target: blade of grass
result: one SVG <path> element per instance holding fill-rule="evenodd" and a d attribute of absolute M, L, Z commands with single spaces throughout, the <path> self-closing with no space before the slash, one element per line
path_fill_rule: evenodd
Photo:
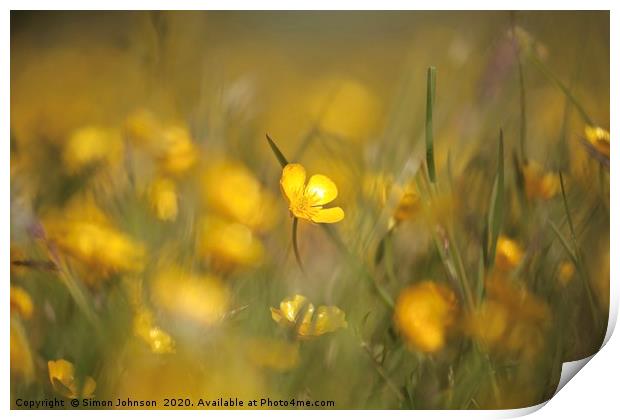
<path fill-rule="evenodd" d="M 556 85 L 573 104 L 585 122 L 589 125 L 593 126 L 595 125 L 593 121 L 589 116 L 581 104 L 568 87 L 557 77 L 550 71 L 547 67 L 535 54 L 530 52 L 529 55 L 530 58 L 543 74 Z"/>
<path fill-rule="evenodd" d="M 268 133 L 267 135 L 266 133 L 266 138 L 268 142 L 270 147 L 281 166 L 282 166 L 283 169 L 289 162 L 273 140 L 271 138 Z"/>
<path fill-rule="evenodd" d="M 430 182 L 435 184 L 436 178 L 434 155 L 433 123 L 433 110 L 435 99 L 436 73 L 436 69 L 434 66 L 430 66 L 427 71 L 427 84 L 426 107 L 425 140 L 426 138 L 426 159 Z"/>
<path fill-rule="evenodd" d="M 504 154 L 503 131 L 500 129 L 500 135 L 498 157 L 498 168 L 492 192 L 488 218 L 488 233 L 490 237 L 486 263 L 487 267 L 491 267 L 494 263 L 497 242 L 503 221 L 504 205 Z"/>
<path fill-rule="evenodd" d="M 599 319 L 594 300 L 588 276 L 581 255 L 580 249 L 573 222 L 570 212 L 564 184 L 564 179 L 561 171 L 559 171 L 560 184 L 563 202 L 572 242 L 574 250 L 572 253 L 573 255 L 574 262 L 578 270 L 583 281 L 583 284 L 588 300 L 594 323 L 599 326 Z"/>
<path fill-rule="evenodd" d="M 510 11 L 511 31 L 517 64 L 519 82 L 520 104 L 520 148 L 521 158 L 523 161 L 527 161 L 526 152 L 526 133 L 527 129 L 526 112 L 526 97 L 525 90 L 524 75 L 520 50 L 516 37 L 515 30 L 516 23 L 515 22 L 515 11 Z"/>

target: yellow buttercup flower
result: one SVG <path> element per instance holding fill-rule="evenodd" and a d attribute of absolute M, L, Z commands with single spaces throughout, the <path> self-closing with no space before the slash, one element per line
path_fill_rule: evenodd
<path fill-rule="evenodd" d="M 238 266 L 253 266 L 260 263 L 264 254 L 264 249 L 262 243 L 254 234 L 251 229 L 242 224 L 234 222 L 230 222 L 214 217 L 209 217 L 200 223 L 197 246 L 199 255 L 205 258 L 210 258 L 218 268 L 225 269 L 229 269 Z"/>
<path fill-rule="evenodd" d="M 585 131 L 585 137 L 589 144 L 599 153 L 608 159 L 610 158 L 610 133 L 606 130 L 600 127 L 586 126 Z"/>
<path fill-rule="evenodd" d="M 178 199 L 175 185 L 173 181 L 167 178 L 157 178 L 152 184 L 149 193 L 149 201 L 158 219 L 165 221 L 173 221 L 176 219 L 178 212 Z"/>
<path fill-rule="evenodd" d="M 190 169 L 196 162 L 198 158 L 198 151 L 192 140 L 191 134 L 185 126 L 179 125 L 172 125 L 164 128 L 161 133 L 160 142 L 157 146 L 155 152 L 161 166 L 164 171 L 173 175 L 179 175 Z"/>
<path fill-rule="evenodd" d="M 465 332 L 491 350 L 520 356 L 532 361 L 540 352 L 544 345 L 546 331 L 550 327 L 551 315 L 550 308 L 545 302 L 529 291 L 522 285 L 505 279 L 495 274 L 486 283 L 486 298 L 484 302 L 464 319 Z"/>
<path fill-rule="evenodd" d="M 517 242 L 505 236 L 500 235 L 497 240 L 495 261 L 496 267 L 502 270 L 512 270 L 518 266 L 523 258 L 524 251 Z"/>
<path fill-rule="evenodd" d="M 523 173 L 525 185 L 525 190 L 526 194 L 529 199 L 538 199 L 547 200 L 555 196 L 560 190 L 560 183 L 559 178 L 556 173 L 546 172 L 541 165 L 533 161 L 529 161 L 523 168 Z"/>
<path fill-rule="evenodd" d="M 75 369 L 73 364 L 63 359 L 60 359 L 55 361 L 51 360 L 48 363 L 49 379 L 55 391 L 67 398 L 93 398 L 96 387 L 96 382 L 92 377 L 86 376 L 83 381 L 79 390 L 78 387 L 78 382 L 75 377 Z"/>
<path fill-rule="evenodd" d="M 574 276 L 576 270 L 574 264 L 570 261 L 565 261 L 560 264 L 558 271 L 558 280 L 561 286 L 565 286 L 569 284 L 572 280 Z"/>
<path fill-rule="evenodd" d="M 88 126 L 75 131 L 68 140 L 64 147 L 63 154 L 63 160 L 69 172 L 76 172 L 92 164 L 114 164 L 119 162 L 122 158 L 123 146 L 122 139 L 119 132 L 115 130 L 100 127 Z"/>
<path fill-rule="evenodd" d="M 34 377 L 34 363 L 30 344 L 21 322 L 16 318 L 11 317 L 10 326 L 10 362 L 11 376 L 15 375 L 22 378 L 26 382 L 30 382 Z"/>
<path fill-rule="evenodd" d="M 274 198 L 269 192 L 265 190 L 254 174 L 242 163 L 231 160 L 216 159 L 205 167 L 201 174 L 202 197 L 207 207 L 234 221 L 245 225 L 252 229 L 259 230 L 264 230 L 273 225 L 274 210 Z"/>
<path fill-rule="evenodd" d="M 416 350 L 429 353 L 436 352 L 444 347 L 448 330 L 453 325 L 457 310 L 456 295 L 447 287 L 432 281 L 426 280 L 408 287 L 399 294 L 394 311 L 394 321 L 397 328 L 403 335 L 409 346 Z"/>
<path fill-rule="evenodd" d="M 289 203 L 289 208 L 294 217 L 308 220 L 317 223 L 335 223 L 341 221 L 344 217 L 344 212 L 341 207 L 323 208 L 323 205 L 327 204 L 336 199 L 338 192 L 337 188 L 333 181 L 324 175 L 318 174 L 313 175 L 306 184 L 306 172 L 304 166 L 295 163 L 284 166 L 280 183 L 283 192 Z"/>
<path fill-rule="evenodd" d="M 30 296 L 26 290 L 18 286 L 10 286 L 10 304 L 11 312 L 15 311 L 21 315 L 25 319 L 30 319 L 34 310 L 34 306 L 32 300 Z"/>
<path fill-rule="evenodd" d="M 133 325 L 133 330 L 135 335 L 143 340 L 150 348 L 153 353 L 159 354 L 174 353 L 175 351 L 175 343 L 173 338 L 165 331 L 156 325 L 155 324 L 154 316 L 152 312 L 145 308 L 139 308 L 134 316 Z"/>
<path fill-rule="evenodd" d="M 208 326 L 215 324 L 222 319 L 228 307 L 230 298 L 228 290 L 217 277 L 206 275 L 200 275 L 187 272 L 179 267 L 170 267 L 159 272 L 154 279 L 151 290 L 153 302 L 166 311 L 174 315 L 201 323 Z"/>
<path fill-rule="evenodd" d="M 271 308 L 272 319 L 280 325 L 284 327 L 293 329 L 299 338 L 310 338 L 315 337 L 347 327 L 347 322 L 345 319 L 345 313 L 339 308 L 335 306 L 320 306 L 317 308 L 304 296 L 300 295 L 296 295 L 292 298 L 287 298 L 280 303 L 279 309 Z"/>

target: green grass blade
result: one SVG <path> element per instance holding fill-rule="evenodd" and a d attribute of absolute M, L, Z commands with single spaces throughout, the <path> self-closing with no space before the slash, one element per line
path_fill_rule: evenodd
<path fill-rule="evenodd" d="M 436 69 L 434 66 L 430 66 L 427 71 L 427 84 L 426 107 L 426 122 L 425 127 L 426 149 L 426 158 L 430 182 L 435 183 L 436 181 L 436 175 L 434 157 L 433 121 L 433 110 L 435 99 L 436 75 Z"/>
<path fill-rule="evenodd" d="M 289 163 L 285 156 L 284 155 L 276 144 L 271 138 L 268 134 L 266 134 L 266 138 L 269 144 L 271 149 L 282 167 L 283 168 Z"/>
<path fill-rule="evenodd" d="M 295 257 L 301 271 L 305 274 L 304 266 L 303 266 L 299 251 L 297 238 L 298 218 L 296 217 L 293 218 L 292 231 L 292 243 Z"/>
<path fill-rule="evenodd" d="M 504 152 L 503 131 L 500 129 L 500 136 L 498 158 L 498 167 L 491 197 L 488 220 L 488 228 L 490 237 L 489 244 L 489 250 L 487 254 L 487 266 L 492 266 L 495 256 L 497 242 L 503 221 L 504 211 Z"/>

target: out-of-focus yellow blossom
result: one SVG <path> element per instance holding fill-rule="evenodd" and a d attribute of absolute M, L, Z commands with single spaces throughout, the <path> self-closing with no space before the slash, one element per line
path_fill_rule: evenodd
<path fill-rule="evenodd" d="M 93 280 L 91 275 L 95 276 L 123 272 L 138 272 L 143 269 L 145 256 L 145 247 L 115 228 L 105 214 L 96 205 L 91 197 L 78 197 L 67 205 L 64 209 L 49 214 L 42 218 L 47 238 L 57 245 L 59 249 L 89 267 L 90 270 L 84 278 L 85 281 Z"/>
<path fill-rule="evenodd" d="M 426 280 L 410 286 L 403 290 L 398 297 L 394 311 L 394 321 L 397 328 L 404 337 L 408 345 L 415 350 L 430 353 L 441 350 L 445 344 L 449 328 L 453 325 L 457 311 L 457 304 L 456 297 L 450 288 L 430 280 Z"/>
<path fill-rule="evenodd" d="M 353 80 L 331 80 L 320 85 L 310 100 L 310 109 L 313 115 L 317 118 L 320 129 L 328 133 L 347 140 L 359 141 L 374 135 L 379 127 L 381 112 L 379 102 L 373 93 L 368 90 L 365 86 Z"/>
<path fill-rule="evenodd" d="M 175 315 L 195 321 L 204 325 L 210 326 L 222 319 L 229 305 L 229 293 L 227 289 L 218 278 L 207 275 L 200 275 L 187 272 L 178 267 L 171 266 L 160 271 L 153 280 L 151 293 L 154 303 L 163 309 Z"/>
<path fill-rule="evenodd" d="M 143 340 L 150 348 L 153 353 L 159 354 L 174 353 L 175 351 L 175 343 L 173 338 L 165 331 L 156 325 L 155 322 L 153 313 L 149 310 L 145 308 L 139 308 L 134 316 L 133 323 L 133 330 L 135 335 Z"/>
<path fill-rule="evenodd" d="M 420 197 L 419 193 L 417 191 L 413 186 L 410 185 L 402 190 L 402 195 L 394 212 L 393 218 L 397 223 L 409 220 L 415 216 L 421 208 Z"/>
<path fill-rule="evenodd" d="M 175 185 L 173 181 L 167 178 L 157 178 L 151 185 L 149 192 L 149 201 L 158 219 L 166 221 L 172 221 L 176 219 L 178 212 L 178 199 Z"/>
<path fill-rule="evenodd" d="M 228 222 L 222 219 L 215 217 L 211 217 L 204 220 L 200 223 L 197 243 L 198 249 L 198 253 L 205 258 L 210 258 L 217 267 L 223 269 L 230 269 L 239 266 L 252 266 L 260 263 L 264 255 L 264 248 L 260 241 L 247 226 L 234 222 Z"/>
<path fill-rule="evenodd" d="M 347 322 L 345 319 L 345 313 L 339 308 L 335 306 L 320 306 L 317 308 L 304 296 L 300 295 L 296 295 L 292 298 L 286 298 L 280 304 L 278 309 L 272 307 L 271 310 L 272 319 L 282 326 L 288 328 L 294 329 L 298 337 L 306 339 L 315 337 L 347 327 Z"/>
<path fill-rule="evenodd" d="M 303 166 L 299 164 L 294 163 L 286 165 L 283 169 L 282 176 L 280 182 L 282 190 L 289 203 L 289 209 L 294 217 L 305 219 L 317 223 L 335 223 L 341 221 L 344 217 L 344 211 L 339 207 L 334 207 L 326 209 L 322 206 L 335 200 L 338 194 L 337 188 L 333 181 L 324 175 L 318 174 L 312 175 L 306 185 L 306 172 Z"/>
<path fill-rule="evenodd" d="M 25 382 L 30 382 L 34 377 L 34 366 L 32 354 L 29 342 L 27 338 L 24 330 L 21 324 L 18 320 L 11 319 L 10 328 L 10 362 L 11 374 L 20 376 Z"/>
<path fill-rule="evenodd" d="M 465 321 L 465 329 L 467 333 L 492 350 L 502 352 L 519 355 L 529 360 L 533 360 L 540 352 L 544 344 L 545 332 L 550 326 L 551 313 L 547 304 L 529 291 L 523 286 L 507 280 L 495 274 L 486 283 L 486 299 L 478 308 L 468 315 Z"/>
<path fill-rule="evenodd" d="M 72 173 L 77 172 L 86 167 L 93 164 L 105 164 L 112 165 L 121 161 L 123 150 L 123 145 L 120 133 L 116 130 L 100 127 L 92 126 L 88 126 L 75 131 L 70 137 L 64 147 L 62 158 L 67 170 Z"/>
<path fill-rule="evenodd" d="M 606 130 L 600 127 L 585 126 L 585 138 L 592 147 L 599 153 L 607 159 L 611 158 L 610 157 L 610 133 Z"/>
<path fill-rule="evenodd" d="M 575 272 L 575 267 L 573 263 L 569 261 L 565 261 L 560 264 L 558 271 L 558 280 L 561 286 L 565 286 L 571 282 L 574 276 Z"/>
<path fill-rule="evenodd" d="M 529 160 L 523 167 L 523 172 L 526 196 L 530 199 L 538 199 L 547 200 L 555 196 L 560 190 L 560 183 L 559 178 L 556 173 L 546 172 L 541 165 L 534 161 Z"/>
<path fill-rule="evenodd" d="M 128 116 L 125 122 L 125 133 L 131 142 L 139 146 L 150 148 L 154 147 L 157 137 L 162 129 L 161 125 L 154 115 L 149 111 L 145 109 L 139 109 Z"/>
<path fill-rule="evenodd" d="M 264 189 L 256 178 L 245 166 L 240 163 L 229 160 L 217 160 L 208 164 L 201 176 L 203 198 L 208 206 L 222 215 L 240 223 L 244 224 L 253 229 L 263 230 L 271 227 L 274 221 L 274 197 Z"/>
<path fill-rule="evenodd" d="M 189 169 L 196 163 L 198 156 L 198 152 L 196 147 L 193 142 L 189 131 L 186 127 L 178 125 L 172 125 L 164 128 L 161 134 L 161 142 L 157 145 L 156 152 L 156 156 L 163 170 L 173 175 L 179 175 L 185 172 Z"/>
<path fill-rule="evenodd" d="M 516 268 L 522 261 L 524 253 L 520 245 L 515 241 L 505 236 L 501 235 L 497 238 L 496 250 L 495 265 L 498 269 L 506 271 Z"/>
<path fill-rule="evenodd" d="M 288 341 L 265 338 L 251 338 L 246 341 L 245 346 L 247 350 L 247 355 L 250 361 L 257 366 L 271 369 L 282 372 L 291 370 L 298 365 L 300 357 L 298 341 Z"/>
<path fill-rule="evenodd" d="M 96 387 L 96 382 L 92 377 L 86 376 L 82 382 L 78 382 L 75 376 L 74 364 L 63 359 L 48 361 L 48 369 L 50 382 L 55 391 L 66 398 L 93 398 Z"/>
<path fill-rule="evenodd" d="M 106 275 L 121 272 L 140 272 L 144 266 L 145 250 L 143 246 L 122 233 L 111 227 L 88 222 L 74 221 L 58 221 L 46 225 L 46 231 L 48 236 L 61 250 L 95 270 L 97 274 Z"/>
<path fill-rule="evenodd" d="M 10 286 L 10 304 L 11 312 L 15 311 L 17 313 L 24 319 L 30 319 L 32 315 L 34 310 L 34 306 L 32 300 L 30 296 L 26 290 L 18 286 Z"/>

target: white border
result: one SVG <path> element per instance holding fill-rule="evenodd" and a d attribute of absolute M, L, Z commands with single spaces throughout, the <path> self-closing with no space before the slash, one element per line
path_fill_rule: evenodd
<path fill-rule="evenodd" d="M 615 132 L 614 117 L 618 117 L 618 91 L 617 76 L 620 72 L 617 56 L 618 22 L 617 2 L 599 0 L 558 2 L 537 0 L 526 0 L 506 2 L 476 1 L 461 2 L 455 1 L 412 2 L 400 0 L 384 0 L 380 2 L 320 0 L 300 2 L 291 2 L 267 0 L 256 2 L 234 0 L 228 1 L 198 1 L 178 0 L 173 2 L 157 0 L 146 2 L 124 0 L 92 1 L 86 3 L 73 0 L 50 3 L 42 1 L 7 1 L 7 7 L 2 15 L 2 50 L 5 57 L 0 68 L 2 79 L 0 95 L 2 115 L 0 119 L 1 132 L 4 138 L 3 146 L 0 151 L 2 176 L 0 181 L 3 199 L 1 207 L 2 222 L 2 239 L 0 263 L 7 276 L 4 280 L 4 287 L 0 287 L 3 305 L 0 323 L 5 327 L 9 325 L 9 292 L 8 283 L 10 252 L 9 220 L 10 216 L 10 156 L 9 152 L 10 112 L 10 10 L 48 9 L 52 6 L 59 10 L 84 9 L 133 9 L 137 10 L 154 9 L 199 10 L 207 7 L 213 10 L 231 10 L 236 9 L 265 10 L 287 9 L 294 10 L 321 9 L 327 10 L 354 9 L 371 10 L 379 7 L 383 10 L 405 10 L 413 8 L 420 10 L 461 10 L 464 5 L 473 10 L 551 10 L 559 6 L 563 10 L 611 10 L 611 105 L 610 132 Z M 533 414 L 536 419 L 559 418 L 609 418 L 611 413 L 617 413 L 618 401 L 616 382 L 620 364 L 616 355 L 620 353 L 620 342 L 611 333 L 618 316 L 618 250 L 615 239 L 619 234 L 617 218 L 612 216 L 610 249 L 611 277 L 610 326 L 603 351 L 594 356 L 591 362 L 584 368 L 579 380 L 572 381 L 541 410 Z M 528 414 L 545 405 L 521 410 L 491 411 L 378 411 L 354 411 L 355 416 L 376 416 L 386 415 L 403 418 L 504 418 Z M 10 409 L 9 328 L 2 328 L 3 334 L 0 352 L 3 362 L 0 372 L 2 408 L 4 412 Z M 83 413 L 69 410 L 40 412 L 30 411 L 11 411 L 9 415 L 19 418 L 28 418 L 40 415 L 52 418 L 82 417 Z M 297 418 L 309 418 L 318 415 L 313 411 L 267 411 L 263 412 L 251 412 L 252 417 L 289 418 L 292 414 Z M 247 411 L 225 411 L 204 413 L 200 411 L 176 411 L 173 416 L 203 417 L 207 415 L 229 418 L 245 415 Z M 617 214 L 618 204 L 618 187 L 612 178 L 611 187 L 611 214 Z M 109 418 L 109 411 L 90 411 L 87 416 L 97 418 Z M 164 411 L 154 411 L 147 414 L 156 418 L 167 418 L 172 414 Z M 618 158 L 615 151 L 612 155 L 612 167 L 618 167 Z M 347 414 L 337 411 L 329 413 L 321 412 L 321 416 Z M 117 412 L 122 417 L 133 417 L 135 413 Z"/>

